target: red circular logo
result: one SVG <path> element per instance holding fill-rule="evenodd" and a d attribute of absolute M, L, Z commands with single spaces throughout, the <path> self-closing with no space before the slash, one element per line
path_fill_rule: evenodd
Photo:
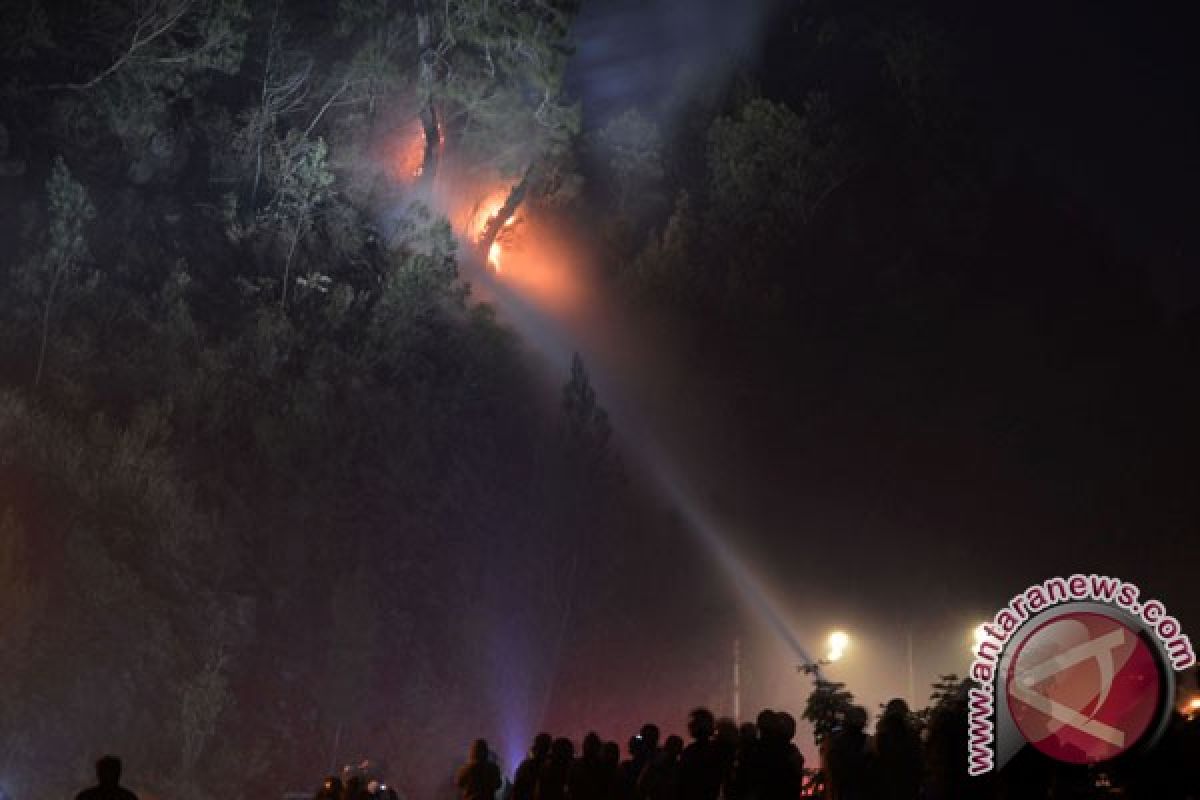
<path fill-rule="evenodd" d="M 1159 708 L 1162 682 L 1157 655 L 1136 631 L 1117 619 L 1097 612 L 1073 612 L 1056 617 L 1035 629 L 1021 644 L 1013 658 L 1007 674 L 1006 691 L 1013 720 L 1025 739 L 1044 754 L 1061 761 L 1081 764 L 1113 759 L 1138 743 L 1154 721 Z"/>

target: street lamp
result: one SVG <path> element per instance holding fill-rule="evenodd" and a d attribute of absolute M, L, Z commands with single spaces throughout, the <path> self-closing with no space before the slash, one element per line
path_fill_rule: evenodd
<path fill-rule="evenodd" d="M 849 637 L 846 633 L 839 630 L 831 633 L 827 640 L 828 650 L 826 656 L 815 661 L 802 663 L 797 666 L 798 671 L 803 674 L 815 676 L 819 673 L 820 668 L 838 661 L 843 657 L 850 642 Z"/>
<path fill-rule="evenodd" d="M 980 645 L 987 637 L 987 633 L 985 624 L 981 623 L 976 625 L 972 632 L 973 640 L 971 647 L 971 652 L 974 653 L 978 652 Z"/>
<path fill-rule="evenodd" d="M 832 632 L 828 639 L 829 650 L 827 658 L 832 662 L 840 660 L 849 644 L 849 637 L 845 632 L 839 631 Z"/>

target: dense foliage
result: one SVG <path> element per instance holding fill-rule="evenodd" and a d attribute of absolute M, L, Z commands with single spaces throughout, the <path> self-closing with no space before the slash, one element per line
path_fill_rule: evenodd
<path fill-rule="evenodd" d="M 387 167 L 372 157 L 373 135 L 415 115 L 416 21 L 407 5 L 343 3 L 338 11 L 297 11 L 291 4 L 158 0 L 150 3 L 30 4 L 28 18 L 4 20 L 5 155 L 0 316 L 0 569 L 1 768 L 7 792 L 26 797 L 62 796 L 81 783 L 99 750 L 120 752 L 143 791 L 172 796 L 252 795 L 313 781 L 336 760 L 406 754 L 396 771 L 417 795 L 431 792 L 463 742 L 514 706 L 545 707 L 554 664 L 493 663 L 479 653 L 496 636 L 563 642 L 590 565 L 557 570 L 606 519 L 617 484 L 607 453 L 608 432 L 581 363 L 568 381 L 561 418 L 525 365 L 519 346 L 460 280 L 458 244 L 446 221 L 388 191 Z M 482 78 L 452 89 L 472 124 L 450 129 L 479 137 L 487 103 L 512 106 L 515 88 L 497 77 L 494 98 Z M 516 9 L 533 16 L 554 10 L 548 3 L 454 8 L 494 48 L 509 34 L 486 27 Z M 540 64 L 545 97 L 553 97 L 554 68 Z"/>

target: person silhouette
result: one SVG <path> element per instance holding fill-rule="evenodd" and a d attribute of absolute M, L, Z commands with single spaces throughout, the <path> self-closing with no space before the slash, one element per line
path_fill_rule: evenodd
<path fill-rule="evenodd" d="M 724 775 L 721 754 L 713 740 L 716 726 L 713 714 L 707 708 L 696 708 L 689 715 L 687 729 L 693 740 L 682 752 L 679 764 L 679 795 L 682 800 L 717 800 L 721 790 Z"/>
<path fill-rule="evenodd" d="M 513 779 L 512 800 L 533 800 L 538 777 L 549 755 L 553 741 L 551 735 L 547 733 L 539 733 L 534 739 L 528 756 L 518 767 Z"/>
<path fill-rule="evenodd" d="M 679 800 L 679 759 L 684 747 L 682 738 L 676 735 L 667 736 L 663 747 L 645 769 L 639 779 L 637 789 L 639 796 L 648 800 Z"/>
<path fill-rule="evenodd" d="M 81 792 L 76 796 L 76 800 L 137 800 L 137 796 L 132 792 L 120 786 L 120 780 L 122 769 L 122 762 L 117 756 L 107 755 L 97 761 L 95 767 L 97 779 L 97 785 Z"/>
<path fill-rule="evenodd" d="M 564 800 L 568 797 L 567 784 L 574 757 L 574 744 L 568 739 L 561 737 L 554 740 L 548 757 L 545 761 L 539 774 L 534 796 L 536 800 Z"/>
<path fill-rule="evenodd" d="M 461 767 L 456 776 L 456 784 L 461 794 L 462 800 L 492 800 L 497 790 L 501 788 L 503 783 L 499 767 L 489 758 L 489 749 L 486 740 L 478 739 L 472 745 L 469 752 L 468 762 Z"/>
<path fill-rule="evenodd" d="M 567 790 L 568 796 L 574 800 L 600 800 L 603 742 L 596 732 L 589 732 L 583 739 L 580 757 L 572 765 L 568 773 Z"/>
<path fill-rule="evenodd" d="M 846 710 L 843 728 L 831 737 L 828 754 L 828 800 L 866 800 L 873 797 L 871 785 L 871 774 L 870 743 L 868 735 L 864 731 L 868 717 L 866 710 L 858 705 Z"/>
<path fill-rule="evenodd" d="M 920 738 L 912 722 L 908 705 L 903 699 L 895 698 L 888 703 L 876 726 L 875 751 L 878 795 L 885 800 L 915 800 L 919 796 L 922 767 L 922 759 Z"/>

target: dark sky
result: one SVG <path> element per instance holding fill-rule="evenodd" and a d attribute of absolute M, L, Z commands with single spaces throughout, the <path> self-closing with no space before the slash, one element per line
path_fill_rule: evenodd
<path fill-rule="evenodd" d="M 1194 414 L 1183 405 L 1194 390 L 1195 351 L 1180 345 L 1200 304 L 1197 192 L 1200 181 L 1200 78 L 1192 41 L 1197 12 L 1184 4 L 1140 6 L 1113 1 L 1014 4 L 912 3 L 953 44 L 956 84 L 966 88 L 966 111 L 996 161 L 1012 165 L 1015 189 L 996 204 L 1017 229 L 987 264 L 963 263 L 963 271 L 993 270 L 987 277 L 971 276 L 973 307 L 957 308 L 956 321 L 878 329 L 847 323 L 823 353 L 842 367 L 809 372 L 801 342 L 762 344 L 763 361 L 780 351 L 780 392 L 736 363 L 724 364 L 726 386 L 705 401 L 687 395 L 686 379 L 633 391 L 676 431 L 674 446 L 739 549 L 808 635 L 833 618 L 884 632 L 915 625 L 925 673 L 940 669 L 961 644 L 948 631 L 961 630 L 1036 579 L 1081 570 L 1121 575 L 1160 595 L 1186 620 L 1200 620 L 1200 601 L 1187 568 L 1197 541 Z M 872 3 L 740 3 L 660 0 L 585 4 L 572 82 L 593 121 L 633 105 L 660 112 L 681 64 L 696 64 L 707 80 L 719 80 L 733 51 L 766 68 L 766 93 L 779 95 L 811 85 L 853 101 L 859 67 L 799 57 L 788 37 L 835 7 L 850 23 Z"/>

